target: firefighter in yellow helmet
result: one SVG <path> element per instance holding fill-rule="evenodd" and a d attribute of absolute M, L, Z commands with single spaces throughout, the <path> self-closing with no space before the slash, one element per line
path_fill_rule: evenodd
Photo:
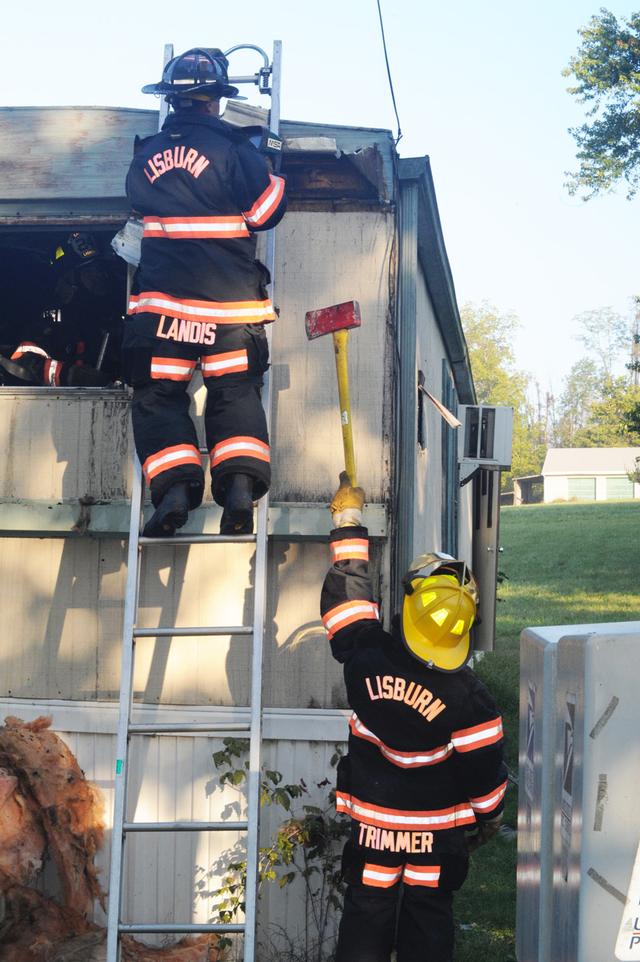
<path fill-rule="evenodd" d="M 475 619 L 478 602 L 477 584 L 467 564 L 441 552 L 423 554 L 413 561 L 403 579 L 404 597 L 402 613 L 402 637 L 411 654 L 429 667 L 448 672 L 458 671 L 469 659 L 471 652 L 470 630 Z"/>
<path fill-rule="evenodd" d="M 453 894 L 466 878 L 469 852 L 498 832 L 508 778 L 502 758 L 502 720 L 493 699 L 467 663 L 471 651 L 470 630 L 476 616 L 478 595 L 474 577 L 464 562 L 436 552 L 417 557 L 403 578 L 404 597 L 401 615 L 393 619 L 391 633 L 383 629 L 369 574 L 369 538 L 362 524 L 363 489 L 351 487 L 345 474 L 330 506 L 334 524 L 330 537 L 332 564 L 322 589 L 321 613 L 334 657 L 343 664 L 347 697 L 353 712 L 349 724 L 349 750 L 338 766 L 336 809 L 351 818 L 350 837 L 343 854 L 343 873 L 347 886 L 335 962 L 389 962 L 394 948 L 398 962 L 453 962 Z"/>

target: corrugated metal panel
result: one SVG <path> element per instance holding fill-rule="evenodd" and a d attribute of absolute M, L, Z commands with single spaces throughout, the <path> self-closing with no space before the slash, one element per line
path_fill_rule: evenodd
<path fill-rule="evenodd" d="M 129 428 L 128 395 L 124 392 L 106 392 L 45 389 L 13 393 L 10 388 L 0 390 L 0 433 L 4 440 L 3 469 L 0 473 L 0 499 L 22 499 L 65 500 L 91 497 L 98 500 L 120 499 L 128 496 L 132 469 L 132 445 Z"/>
<path fill-rule="evenodd" d="M 417 455 L 414 517 L 412 528 L 411 557 L 442 548 L 442 456 L 442 418 L 433 404 L 425 399 L 423 406 L 425 446 Z M 425 377 L 425 388 L 438 399 L 441 395 L 442 381 L 442 363 L 446 356 L 446 350 L 435 321 L 423 273 L 418 271 L 416 283 L 416 315 L 418 319 L 416 358 L 417 369 L 422 370 Z M 415 377 L 415 390 L 417 395 L 417 371 Z"/>
<path fill-rule="evenodd" d="M 0 171 L 4 172 L 0 216 L 28 219 L 30 215 L 48 213 L 68 216 L 73 213 L 115 214 L 126 217 L 129 206 L 124 195 L 124 181 L 133 150 L 134 135 L 145 136 L 157 130 L 157 112 L 103 107 L 5 107 L 0 110 Z"/>
<path fill-rule="evenodd" d="M 5 645 L 0 660 L 0 685 L 5 692 L 23 698 L 118 699 L 126 549 L 121 541 L 92 539 L 46 540 L 0 539 L 0 562 Z M 288 707 L 339 707 L 345 704 L 340 666 L 333 661 L 319 617 L 319 594 L 330 555 L 324 543 L 274 542 L 269 555 L 267 631 L 265 641 L 264 696 L 266 705 Z M 252 545 L 200 546 L 188 548 L 155 548 L 146 553 L 142 575 L 139 626 L 246 624 Z M 150 703 L 242 705 L 248 702 L 250 640 L 245 636 L 212 638 L 138 639 L 134 683 L 135 698 Z M 383 547 L 375 548 L 374 577 L 378 582 Z M 379 588 L 384 598 L 386 575 Z"/>
<path fill-rule="evenodd" d="M 392 359 L 385 354 L 389 305 L 389 287 L 394 229 L 393 214 L 353 212 L 349 213 L 290 213 L 278 229 L 277 294 L 282 314 L 273 331 L 273 481 L 272 496 L 273 500 L 328 501 L 333 493 L 343 461 L 342 440 L 332 339 L 327 336 L 308 342 L 304 328 L 305 311 L 355 299 L 360 302 L 363 327 L 352 332 L 349 343 L 352 413 L 358 475 L 370 501 L 385 501 L 389 495 L 391 367 Z"/>

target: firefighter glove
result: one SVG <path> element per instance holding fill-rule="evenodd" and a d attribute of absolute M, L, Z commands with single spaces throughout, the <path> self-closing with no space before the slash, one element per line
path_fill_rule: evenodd
<path fill-rule="evenodd" d="M 466 836 L 468 852 L 472 853 L 478 848 L 487 843 L 498 831 L 502 822 L 502 813 L 492 819 L 476 823 L 472 830 L 466 832 Z"/>
<path fill-rule="evenodd" d="M 66 384 L 71 387 L 104 387 L 112 383 L 112 378 L 103 372 L 88 365 L 73 365 L 67 369 Z"/>
<path fill-rule="evenodd" d="M 343 471 L 340 475 L 340 485 L 331 502 L 330 509 L 335 529 L 350 526 L 358 526 L 362 524 L 362 510 L 365 498 L 365 491 L 360 487 L 352 487 L 347 472 Z"/>

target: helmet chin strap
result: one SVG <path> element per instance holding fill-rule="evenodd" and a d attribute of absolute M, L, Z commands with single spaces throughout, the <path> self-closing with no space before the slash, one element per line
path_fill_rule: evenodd
<path fill-rule="evenodd" d="M 166 99 L 173 111 L 188 110 L 207 115 L 214 116 L 219 116 L 220 112 L 220 100 L 217 98 L 206 97 L 206 96 L 181 97 L 174 95 L 169 95 Z"/>

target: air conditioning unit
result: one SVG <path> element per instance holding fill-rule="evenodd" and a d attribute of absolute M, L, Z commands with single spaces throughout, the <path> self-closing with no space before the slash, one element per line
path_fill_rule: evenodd
<path fill-rule="evenodd" d="M 468 405 L 458 408 L 458 415 L 462 423 L 458 433 L 458 456 L 460 467 L 460 485 L 466 484 L 479 469 L 496 470 L 507 470 L 511 467 L 513 422 L 513 408 L 504 406 Z"/>

